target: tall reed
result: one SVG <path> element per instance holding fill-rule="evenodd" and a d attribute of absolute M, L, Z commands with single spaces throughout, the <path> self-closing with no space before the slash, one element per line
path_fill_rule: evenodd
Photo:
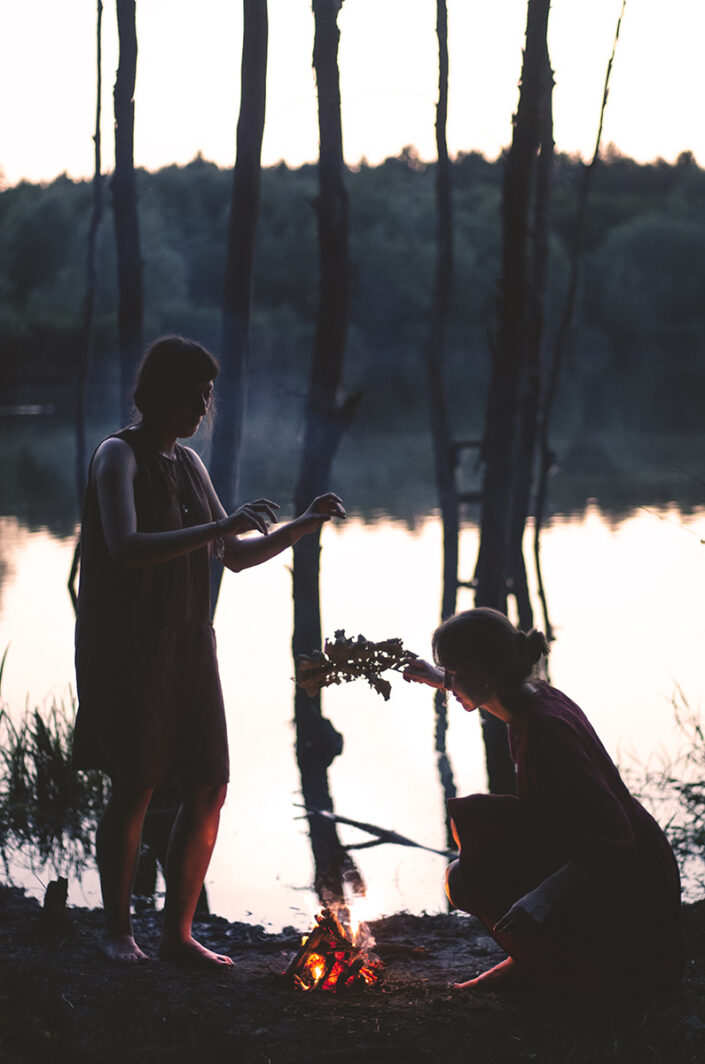
<path fill-rule="evenodd" d="M 92 858 L 95 829 L 107 797 L 107 780 L 99 771 L 78 772 L 73 769 L 71 755 L 75 701 L 72 695 L 69 705 L 54 698 L 46 708 L 27 709 L 20 720 L 10 714 L 7 704 L 0 698 L 0 853 L 7 875 L 11 878 L 11 867 L 20 861 L 33 867 L 50 867 L 55 873 L 63 875 L 80 872 Z M 0 692 L 8 649 L 0 661 Z"/>

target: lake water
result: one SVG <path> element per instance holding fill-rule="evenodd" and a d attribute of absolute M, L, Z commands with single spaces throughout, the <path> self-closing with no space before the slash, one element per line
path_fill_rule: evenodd
<path fill-rule="evenodd" d="M 705 509 L 682 513 L 676 507 L 641 508 L 615 519 L 591 504 L 581 514 L 553 518 L 542 537 L 542 564 L 556 640 L 551 655 L 551 680 L 583 706 L 610 752 L 623 765 L 641 765 L 676 752 L 681 739 L 674 722 L 672 699 L 679 688 L 693 708 L 701 703 L 705 685 L 702 666 L 705 626 Z M 318 905 L 311 887 L 313 872 L 306 822 L 300 818 L 300 783 L 294 755 L 291 574 L 289 552 L 254 570 L 225 577 L 215 620 L 232 751 L 232 781 L 207 882 L 212 910 L 224 917 L 261 923 L 274 931 L 289 923 L 304 929 Z M 432 693 L 392 675 L 392 698 L 386 703 L 362 681 L 324 691 L 324 711 L 344 737 L 346 747 L 329 771 L 336 813 L 394 830 L 426 846 L 444 848 L 443 803 L 434 754 Z M 432 514 L 409 525 L 383 515 L 367 523 L 353 514 L 345 524 L 324 527 L 321 584 L 324 633 L 331 636 L 337 628 L 375 640 L 398 635 L 410 649 L 426 656 L 439 611 L 441 532 L 439 517 Z M 13 713 L 69 695 L 73 679 L 73 612 L 66 587 L 75 538 L 11 516 L 0 517 L 0 649 L 10 645 L 1 694 Z M 443 911 L 444 858 L 421 850 L 382 845 L 355 856 L 368 889 L 368 917 L 401 911 Z M 451 703 L 448 746 L 459 793 L 486 789 L 479 719 Z M 95 873 L 69 886 L 72 904 L 100 904 Z M 462 535 L 463 572 L 471 573 L 477 549 L 477 530 L 469 526 Z M 16 881 L 39 894 L 49 874 L 14 868 Z M 343 843 L 364 842 L 369 837 L 352 828 L 340 828 Z M 468 592 L 462 592 L 458 608 L 473 605 Z"/>

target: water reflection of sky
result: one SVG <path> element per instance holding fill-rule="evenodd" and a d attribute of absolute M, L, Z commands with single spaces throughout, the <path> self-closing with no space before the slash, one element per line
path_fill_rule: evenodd
<path fill-rule="evenodd" d="M 551 681 L 581 703 L 611 754 L 624 763 L 645 762 L 676 745 L 671 700 L 678 685 L 693 707 L 703 699 L 702 648 L 705 635 L 705 548 L 698 539 L 705 530 L 705 510 L 682 516 L 676 510 L 636 511 L 631 517 L 611 523 L 593 506 L 581 518 L 556 519 L 543 535 L 542 561 L 552 620 L 558 636 L 551 657 Z M 300 820 L 298 775 L 293 751 L 290 557 L 285 555 L 258 569 L 226 577 L 216 619 L 222 677 L 229 714 L 233 778 L 208 882 L 213 909 L 224 916 L 279 926 L 288 923 L 305 926 L 316 903 L 309 889 L 312 866 L 305 821 Z M 433 710 L 428 692 L 394 677 L 392 698 L 387 704 L 362 682 L 327 690 L 323 709 L 346 739 L 344 753 L 330 768 L 331 787 L 337 813 L 393 829 L 431 847 L 444 847 L 442 802 L 433 749 Z M 331 636 L 337 628 L 375 640 L 398 634 L 409 648 L 426 655 L 439 608 L 440 523 L 433 517 L 419 523 L 414 531 L 384 518 L 372 525 L 354 519 L 324 530 L 322 597 L 324 633 Z M 13 518 L 0 519 L 4 568 L 0 600 L 0 647 L 10 646 L 2 693 L 14 713 L 56 694 L 64 698 L 73 679 L 73 616 L 66 588 L 74 540 L 59 540 L 42 531 L 29 533 Z M 443 857 L 387 844 L 359 853 L 358 862 L 377 912 L 436 910 L 443 908 Z M 448 742 L 459 792 L 485 788 L 479 721 L 451 703 Z M 476 531 L 464 532 L 461 555 L 465 574 L 470 575 L 477 545 Z M 87 880 L 83 891 L 72 890 L 74 903 L 97 902 L 94 880 Z M 348 827 L 340 831 L 345 843 L 366 841 L 362 833 Z M 471 605 L 469 594 L 463 591 L 459 606 Z"/>

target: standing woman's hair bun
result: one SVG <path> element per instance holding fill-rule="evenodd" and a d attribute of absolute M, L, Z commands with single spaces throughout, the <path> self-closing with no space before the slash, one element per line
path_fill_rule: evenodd
<path fill-rule="evenodd" d="M 527 667 L 531 668 L 549 653 L 549 646 L 544 633 L 536 629 L 531 629 L 528 633 L 518 632 L 520 646 L 524 653 Z"/>

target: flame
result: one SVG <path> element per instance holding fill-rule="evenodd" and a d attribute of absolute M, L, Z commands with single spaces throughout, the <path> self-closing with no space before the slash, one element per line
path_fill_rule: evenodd
<path fill-rule="evenodd" d="M 358 945 L 363 921 L 360 912 L 359 906 L 354 909 L 348 906 L 348 918 L 349 936 L 354 945 Z"/>
<path fill-rule="evenodd" d="M 303 990 L 313 990 L 318 986 L 326 970 L 326 960 L 322 955 L 312 952 L 306 956 L 300 972 L 295 975 L 295 981 L 297 986 Z"/>
<path fill-rule="evenodd" d="M 350 900 L 344 905 L 340 906 L 336 914 L 341 923 L 345 928 L 351 942 L 360 949 L 372 949 L 375 944 L 375 940 L 369 928 L 367 921 L 371 911 L 371 907 L 368 897 L 364 895 L 357 895 L 354 900 Z"/>
<path fill-rule="evenodd" d="M 325 960 L 320 954 L 312 953 L 307 960 L 306 967 L 313 979 L 314 986 L 318 984 L 325 970 L 326 964 Z"/>

